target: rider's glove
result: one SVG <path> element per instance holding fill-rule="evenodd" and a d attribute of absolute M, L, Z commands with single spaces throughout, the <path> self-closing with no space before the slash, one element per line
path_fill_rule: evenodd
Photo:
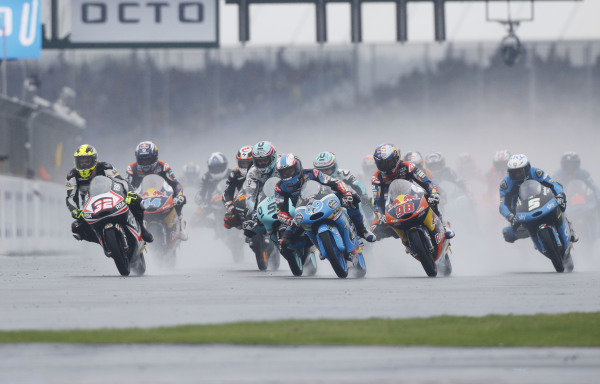
<path fill-rule="evenodd" d="M 351 192 L 348 192 L 343 196 L 342 200 L 342 204 L 345 206 L 350 206 L 353 204 L 354 198 Z"/>
<path fill-rule="evenodd" d="M 566 209 L 566 195 L 563 193 L 558 193 L 560 194 L 556 195 L 556 200 L 559 207 L 563 213 Z"/>
<path fill-rule="evenodd" d="M 431 205 L 436 206 L 439 204 L 440 200 L 440 195 L 437 193 L 432 193 L 427 199 L 428 204 Z"/>
<path fill-rule="evenodd" d="M 71 211 L 72 217 L 75 219 L 83 219 L 84 217 L 83 210 L 79 209 L 75 209 Z"/>
<path fill-rule="evenodd" d="M 135 202 L 139 199 L 139 195 L 134 191 L 128 191 L 126 196 L 125 201 L 127 205 L 130 205 Z"/>
<path fill-rule="evenodd" d="M 176 206 L 182 206 L 186 203 L 186 199 L 184 195 L 178 195 L 173 198 L 173 204 Z"/>
<path fill-rule="evenodd" d="M 227 212 L 228 210 L 229 212 L 230 207 L 234 206 L 233 205 L 233 201 L 226 201 L 225 203 L 224 201 L 224 206 Z"/>
<path fill-rule="evenodd" d="M 379 224 L 385 224 L 386 222 L 386 220 L 385 215 L 378 212 L 376 214 L 376 219 Z"/>
<path fill-rule="evenodd" d="M 517 218 L 514 214 L 510 214 L 507 218 L 507 219 L 513 228 L 517 228 L 520 224 Z"/>

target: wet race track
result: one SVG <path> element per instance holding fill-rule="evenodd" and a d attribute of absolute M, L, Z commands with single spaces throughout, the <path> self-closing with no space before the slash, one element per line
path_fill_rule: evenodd
<path fill-rule="evenodd" d="M 74 254 L 19 257 L 1 257 L 3 267 L 0 273 L 0 329 L 42 329 L 146 326 L 299 318 L 353 318 L 386 317 L 397 318 L 448 314 L 461 315 L 557 313 L 600 310 L 600 269 L 594 256 L 575 258 L 575 273 L 555 274 L 550 262 L 533 252 L 515 250 L 514 254 L 477 254 L 456 246 L 452 257 L 454 272 L 451 278 L 426 278 L 419 264 L 404 253 L 399 242 L 385 242 L 371 247 L 366 258 L 368 271 L 365 279 L 337 279 L 328 263 L 320 260 L 316 277 L 294 278 L 283 261 L 279 271 L 259 272 L 248 251 L 242 263 L 235 264 L 225 247 L 205 233 L 194 236 L 182 249 L 176 269 L 159 270 L 149 257 L 147 276 L 120 278 L 112 261 L 105 258 L 97 246 L 84 246 Z M 353 374 L 351 367 L 360 367 L 376 381 L 396 381 L 405 378 L 409 383 L 426 379 L 479 382 L 485 378 L 503 382 L 529 377 L 533 381 L 585 381 L 600 374 L 600 353 L 595 349 L 581 350 L 535 349 L 533 354 L 522 349 L 513 351 L 532 357 L 528 359 L 514 359 L 514 354 L 488 350 L 483 354 L 467 349 L 428 348 L 360 348 L 340 349 L 306 347 L 298 348 L 182 346 L 158 347 L 108 347 L 31 345 L 14 347 L 5 345 L 0 350 L 3 362 L 0 382 L 26 382 L 55 373 L 58 380 L 40 379 L 35 382 L 59 382 L 75 377 L 84 382 L 105 382 L 114 380 L 102 369 L 104 362 L 111 372 L 122 370 L 123 382 L 147 382 L 150 376 L 157 382 L 167 382 L 168 376 L 152 375 L 154 363 L 167 351 L 177 369 L 207 381 L 256 381 L 292 379 L 305 382 L 326 381 L 371 381 L 366 377 Z M 311 372 L 287 377 L 285 366 L 295 360 Z M 32 361 L 31 370 L 8 369 L 7 356 L 21 363 Z M 429 361 L 432 367 L 424 377 L 418 374 Z M 332 368 L 332 352 L 343 363 Z M 93 361 L 90 367 L 82 368 L 82 360 Z M 230 370 L 229 360 L 237 363 L 238 370 Z M 119 365 L 118 355 L 131 362 Z M 129 360 L 132 349 L 139 360 Z M 439 353 L 450 360 L 432 358 Z M 273 359 L 279 369 L 265 362 Z M 464 367 L 465 371 L 455 370 L 454 366 Z M 553 373 L 557 365 L 565 368 Z M 40 358 L 52 354 L 52 359 Z"/>

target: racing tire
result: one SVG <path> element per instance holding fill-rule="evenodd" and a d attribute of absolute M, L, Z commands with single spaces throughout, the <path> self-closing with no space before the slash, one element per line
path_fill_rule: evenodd
<path fill-rule="evenodd" d="M 134 273 L 135 275 L 140 276 L 144 275 L 144 274 L 146 270 L 146 265 L 145 258 L 143 254 L 144 253 L 140 253 L 138 260 L 132 265 L 131 269 Z"/>
<path fill-rule="evenodd" d="M 108 229 L 104 231 L 104 239 L 105 245 L 109 250 L 112 258 L 121 276 L 129 276 L 130 272 L 130 265 L 129 260 L 122 248 L 119 239 L 120 235 L 116 233 L 117 229 L 113 227 Z"/>
<path fill-rule="evenodd" d="M 264 240 L 263 236 L 259 234 L 256 234 L 253 239 L 253 245 L 252 249 L 255 254 L 255 256 L 258 268 L 261 271 L 266 271 L 268 266 L 268 257 L 269 255 L 267 247 Z"/>
<path fill-rule="evenodd" d="M 422 239 L 421 231 L 417 230 L 412 230 L 408 232 L 408 240 L 411 246 L 418 256 L 421 264 L 426 273 L 430 277 L 437 277 L 437 267 L 434 261 L 426 247 Z"/>
<path fill-rule="evenodd" d="M 552 230 L 548 226 L 539 231 L 540 240 L 546 250 L 546 255 L 551 261 L 556 271 L 556 272 L 560 273 L 564 272 L 565 268 L 563 261 L 562 256 L 558 247 L 555 242 L 554 237 Z"/>
<path fill-rule="evenodd" d="M 345 260 L 342 256 L 339 255 L 340 251 L 336 252 L 335 240 L 333 239 L 332 234 L 328 231 L 321 233 L 318 235 L 323 245 L 326 255 L 326 257 L 329 261 L 336 274 L 339 278 L 346 278 L 348 275 L 348 269 L 344 268 L 345 264 Z M 342 267 L 342 261 L 344 264 Z"/>

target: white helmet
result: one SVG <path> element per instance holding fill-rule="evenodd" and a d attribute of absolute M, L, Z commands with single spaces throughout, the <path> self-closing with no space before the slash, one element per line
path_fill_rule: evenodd
<path fill-rule="evenodd" d="M 499 172 L 505 172 L 507 169 L 507 163 L 511 156 L 509 151 L 507 150 L 499 150 L 495 152 L 493 159 L 493 165 L 495 169 Z"/>
<path fill-rule="evenodd" d="M 528 177 L 530 172 L 531 166 L 527 157 L 523 154 L 517 154 L 510 157 L 507 164 L 509 177 L 513 180 L 518 181 L 523 181 Z"/>

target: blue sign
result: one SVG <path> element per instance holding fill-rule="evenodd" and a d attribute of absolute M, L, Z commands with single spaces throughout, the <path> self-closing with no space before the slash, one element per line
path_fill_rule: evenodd
<path fill-rule="evenodd" d="M 41 53 L 42 41 L 41 14 L 41 0 L 0 0 L 0 59 L 4 57 L 4 51 L 7 59 L 26 58 L 39 58 Z"/>

